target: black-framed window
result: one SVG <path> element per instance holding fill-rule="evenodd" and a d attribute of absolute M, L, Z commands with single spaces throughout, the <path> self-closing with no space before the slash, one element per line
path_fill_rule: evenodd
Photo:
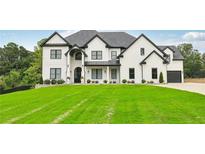
<path fill-rule="evenodd" d="M 157 79 L 158 77 L 158 75 L 157 68 L 152 68 L 152 79 Z"/>
<path fill-rule="evenodd" d="M 59 49 L 54 49 L 50 50 L 50 59 L 61 59 L 62 51 Z"/>
<path fill-rule="evenodd" d="M 55 79 L 60 80 L 61 78 L 61 68 L 50 68 L 50 79 Z"/>
<path fill-rule="evenodd" d="M 133 68 L 129 68 L 129 79 L 134 79 L 135 77 L 135 69 Z"/>
<path fill-rule="evenodd" d="M 79 52 L 75 54 L 75 60 L 82 60 L 82 54 L 83 53 Z"/>
<path fill-rule="evenodd" d="M 92 51 L 91 54 L 91 59 L 94 60 L 102 60 L 102 51 Z"/>
<path fill-rule="evenodd" d="M 145 54 L 145 49 L 144 48 L 140 48 L 140 52 L 141 56 L 144 56 Z"/>
<path fill-rule="evenodd" d="M 92 79 L 102 79 L 102 69 L 92 69 Z"/>
<path fill-rule="evenodd" d="M 113 59 L 117 59 L 117 51 L 111 51 L 111 57 L 112 61 Z"/>
<path fill-rule="evenodd" d="M 117 69 L 111 69 L 111 79 L 117 79 Z"/>

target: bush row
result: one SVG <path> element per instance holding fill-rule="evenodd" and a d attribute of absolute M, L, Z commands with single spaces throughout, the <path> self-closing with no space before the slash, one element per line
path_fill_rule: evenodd
<path fill-rule="evenodd" d="M 57 84 L 61 84 L 65 83 L 65 81 L 61 79 L 62 80 L 58 80 L 52 79 L 53 80 L 46 79 L 46 81 L 45 79 L 43 83 L 49 85 L 50 84 L 54 84 L 52 85 Z"/>

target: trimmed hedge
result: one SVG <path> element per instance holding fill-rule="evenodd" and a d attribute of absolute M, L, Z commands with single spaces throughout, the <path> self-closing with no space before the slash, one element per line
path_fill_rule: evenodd
<path fill-rule="evenodd" d="M 32 88 L 32 85 L 23 85 L 25 86 L 21 86 L 10 89 L 5 89 L 7 90 L 0 89 L 0 94 L 12 93 L 13 92 L 20 91 L 27 90 Z"/>

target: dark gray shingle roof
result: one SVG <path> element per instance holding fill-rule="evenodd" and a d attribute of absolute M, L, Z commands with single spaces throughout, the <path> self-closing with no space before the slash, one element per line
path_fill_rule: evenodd
<path fill-rule="evenodd" d="M 76 44 L 80 47 L 82 47 L 90 40 L 95 36 L 97 35 L 101 38 L 111 47 L 116 47 L 127 48 L 135 39 L 135 37 L 124 32 L 98 32 L 94 30 L 82 30 L 69 36 L 65 38 L 69 43 L 73 45 Z"/>
<path fill-rule="evenodd" d="M 183 60 L 184 58 L 181 53 L 177 48 L 176 46 L 157 46 L 162 50 L 164 50 L 168 47 L 174 51 L 173 58 L 175 60 Z"/>
<path fill-rule="evenodd" d="M 98 36 L 103 40 L 111 47 L 116 47 L 125 48 L 125 49 L 129 47 L 136 39 L 135 37 L 124 32 L 99 32 L 95 30 L 81 30 L 67 37 L 64 39 L 72 45 L 78 45 L 79 47 L 83 47 L 93 38 L 97 35 Z M 174 52 L 174 60 L 180 60 L 184 59 L 182 55 L 178 49 L 177 50 L 176 46 L 156 46 L 163 52 L 164 49 L 168 47 L 172 49 Z"/>

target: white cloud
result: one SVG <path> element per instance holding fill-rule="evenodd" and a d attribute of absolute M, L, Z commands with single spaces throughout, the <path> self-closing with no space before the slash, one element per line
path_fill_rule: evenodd
<path fill-rule="evenodd" d="M 66 37 L 78 31 L 79 30 L 66 30 L 64 31 L 59 33 L 61 36 Z"/>
<path fill-rule="evenodd" d="M 182 37 L 184 40 L 189 41 L 205 41 L 205 33 L 203 32 L 187 32 L 189 33 L 185 33 Z"/>

